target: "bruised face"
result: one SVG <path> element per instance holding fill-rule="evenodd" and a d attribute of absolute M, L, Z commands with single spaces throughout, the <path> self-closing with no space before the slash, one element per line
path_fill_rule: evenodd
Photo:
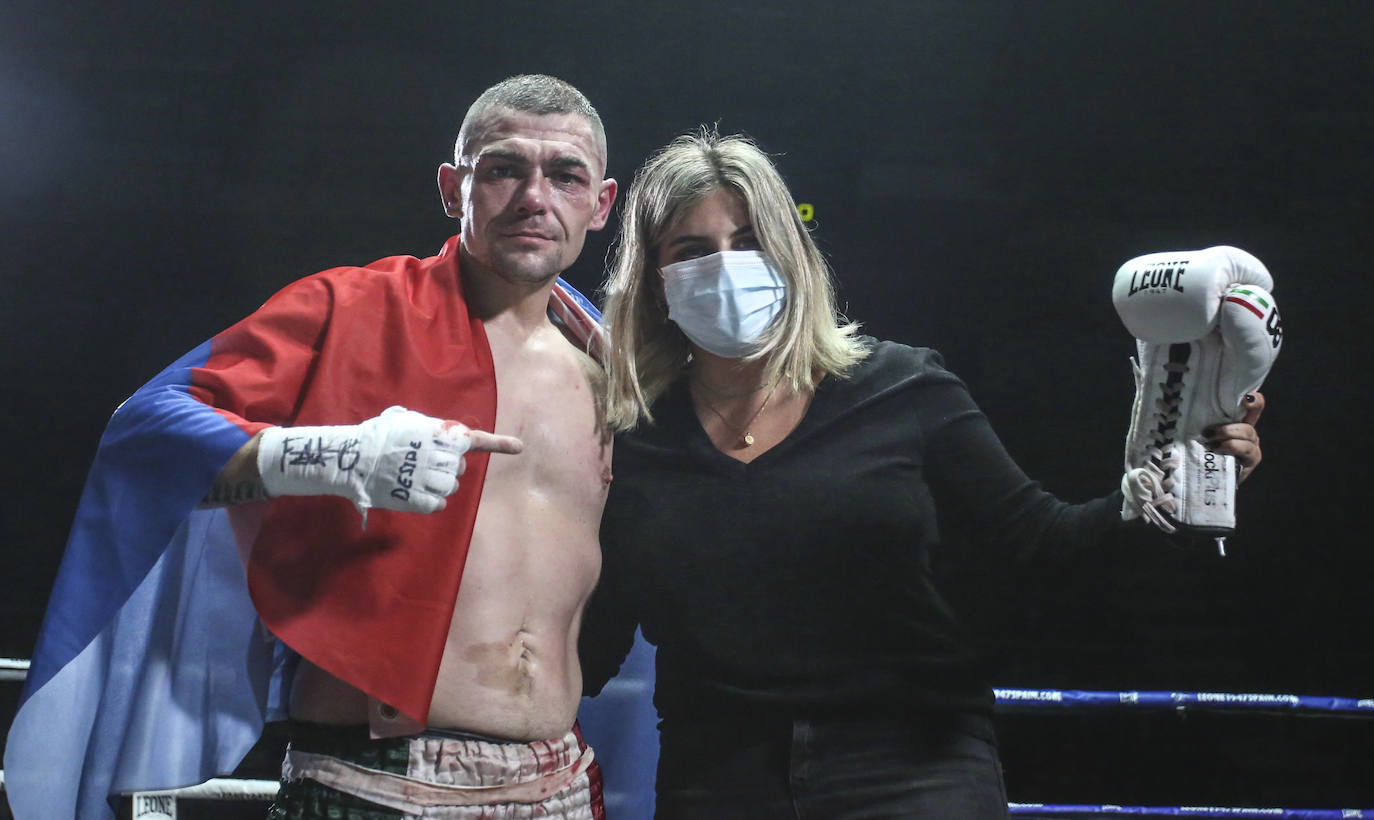
<path fill-rule="evenodd" d="M 604 227 L 616 192 L 616 181 L 603 179 L 604 165 L 591 124 L 579 114 L 540 115 L 506 110 L 492 119 L 462 147 L 457 166 L 446 164 L 439 168 L 439 184 L 446 211 L 461 222 L 461 248 L 466 261 L 512 282 L 535 285 L 544 283 L 568 268 L 581 252 L 587 231 Z"/>

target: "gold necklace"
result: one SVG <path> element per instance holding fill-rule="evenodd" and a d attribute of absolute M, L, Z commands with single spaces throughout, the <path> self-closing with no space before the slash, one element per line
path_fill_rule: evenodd
<path fill-rule="evenodd" d="M 778 379 L 775 379 L 769 386 L 769 391 L 764 400 L 751 416 L 742 428 L 737 427 L 728 420 L 706 397 L 704 392 L 699 395 L 701 400 L 711 412 L 715 414 L 729 429 L 741 435 L 741 440 L 744 447 L 751 446 L 755 440 L 749 429 L 752 424 L 761 414 L 775 392 Z"/>

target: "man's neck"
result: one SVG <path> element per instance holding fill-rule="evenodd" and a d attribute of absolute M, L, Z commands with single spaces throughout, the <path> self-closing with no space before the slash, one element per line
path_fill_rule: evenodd
<path fill-rule="evenodd" d="M 516 281 L 486 267 L 460 251 L 460 272 L 469 313 L 489 325 L 494 323 L 530 332 L 544 328 L 549 324 L 547 312 L 551 292 L 556 282 L 556 275 L 542 283 L 529 283 Z"/>

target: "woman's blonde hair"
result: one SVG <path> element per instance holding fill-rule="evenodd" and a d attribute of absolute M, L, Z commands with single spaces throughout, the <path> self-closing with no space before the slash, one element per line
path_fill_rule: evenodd
<path fill-rule="evenodd" d="M 748 138 L 740 135 L 722 136 L 706 126 L 694 133 L 680 136 L 652 156 L 636 174 L 624 204 L 610 273 L 603 289 L 612 345 L 608 360 L 607 422 L 616 430 L 634 429 L 641 419 L 652 422 L 651 405 L 682 373 L 691 360 L 689 341 L 669 318 L 657 264 L 658 249 L 664 236 L 696 203 L 721 188 L 738 195 L 746 205 L 756 238 L 788 286 L 785 306 L 745 360 L 767 357 L 765 381 L 781 380 L 794 391 L 810 388 L 825 374 L 841 377 L 868 353 L 856 336 L 857 326 L 838 314 L 831 272 L 804 225 L 789 190 L 769 157 Z"/>

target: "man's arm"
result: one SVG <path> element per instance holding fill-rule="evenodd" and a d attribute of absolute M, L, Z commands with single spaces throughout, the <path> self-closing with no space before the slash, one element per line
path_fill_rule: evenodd
<path fill-rule="evenodd" d="M 205 496 L 199 504 L 200 508 L 215 508 L 265 500 L 269 497 L 257 467 L 257 460 L 262 430 L 239 449 L 215 478 Z"/>
<path fill-rule="evenodd" d="M 362 513 L 371 508 L 428 513 L 443 509 L 446 497 L 455 492 L 465 465 L 463 455 L 469 450 L 514 454 L 524 449 L 520 439 L 472 429 L 457 422 L 438 419 L 397 406 L 357 425 L 270 427 L 258 432 L 234 454 L 216 477 L 200 506 L 218 507 L 288 495 L 337 495 L 351 500 Z"/>

